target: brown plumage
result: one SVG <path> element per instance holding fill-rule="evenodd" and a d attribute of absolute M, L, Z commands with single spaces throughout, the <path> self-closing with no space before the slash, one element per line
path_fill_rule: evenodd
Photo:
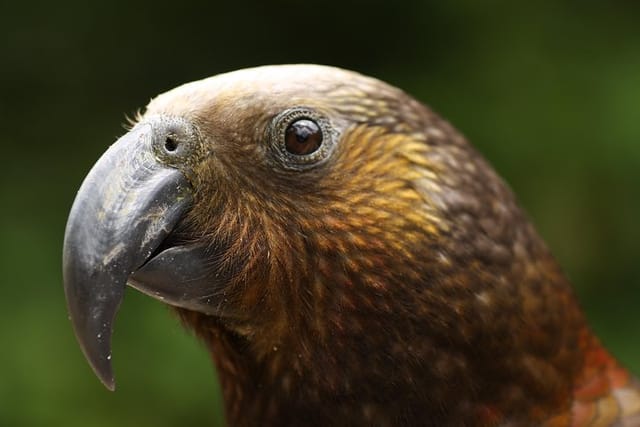
<path fill-rule="evenodd" d="M 154 252 L 196 243 L 205 247 L 204 270 L 213 277 L 204 310 L 175 303 L 182 322 L 207 344 L 219 372 L 229 426 L 260 425 L 601 426 L 640 425 L 640 390 L 635 380 L 610 357 L 589 330 L 565 276 L 501 179 L 451 125 L 403 92 L 374 79 L 334 68 L 304 65 L 267 67 L 239 71 L 184 85 L 153 99 L 136 127 L 149 123 L 154 136 L 166 120 L 177 120 L 193 129 L 192 133 L 164 132 L 190 148 L 178 161 L 155 156 L 187 177 L 193 200 L 174 230 Z M 323 134 L 320 148 L 310 154 L 292 155 L 285 142 L 290 124 L 302 118 L 313 121 Z"/>

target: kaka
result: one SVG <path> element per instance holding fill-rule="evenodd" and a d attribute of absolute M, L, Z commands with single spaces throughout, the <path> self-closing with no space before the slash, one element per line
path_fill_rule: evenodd
<path fill-rule="evenodd" d="M 91 170 L 79 190 L 68 219 L 63 250 L 64 285 L 71 321 L 82 350 L 96 374 L 109 389 L 115 388 L 111 364 L 111 338 L 114 319 L 127 285 L 166 303 L 207 346 L 220 375 L 228 425 L 235 426 L 640 426 L 640 385 L 601 345 L 589 328 L 566 278 L 508 189 L 490 166 L 449 123 L 402 91 L 377 80 L 337 68 L 309 65 L 286 65 L 242 70 L 187 84 L 154 98 L 131 130 L 110 147 Z"/>

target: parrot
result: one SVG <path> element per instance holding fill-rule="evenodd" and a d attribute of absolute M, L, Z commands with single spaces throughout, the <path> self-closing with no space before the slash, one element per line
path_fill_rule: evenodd
<path fill-rule="evenodd" d="M 62 256 L 64 289 L 70 321 L 84 356 L 99 379 L 111 390 L 115 389 L 111 347 L 115 318 L 128 286 L 166 304 L 184 326 L 203 342 L 219 375 L 226 422 L 231 426 L 640 426 L 640 382 L 607 351 L 590 328 L 568 279 L 505 183 L 466 138 L 436 112 L 398 88 L 356 72 L 325 65 L 297 64 L 261 66 L 224 73 L 183 85 L 153 98 L 128 129 L 98 160 L 80 186 L 67 219 Z"/>

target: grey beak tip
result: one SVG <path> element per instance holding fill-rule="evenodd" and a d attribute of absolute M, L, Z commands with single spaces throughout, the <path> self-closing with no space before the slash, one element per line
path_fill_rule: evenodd
<path fill-rule="evenodd" d="M 110 391 L 114 392 L 116 387 L 115 380 L 112 374 L 108 377 L 100 377 L 101 380 L 105 387 Z"/>
<path fill-rule="evenodd" d="M 112 369 L 111 364 L 108 360 L 106 363 L 99 365 L 101 366 L 93 365 L 91 366 L 95 373 L 106 388 L 110 391 L 115 391 L 115 380 Z"/>
<path fill-rule="evenodd" d="M 115 380 L 112 367 L 110 355 L 105 358 L 91 360 L 87 354 L 87 358 L 92 361 L 90 363 L 93 370 L 100 380 L 108 390 L 113 391 L 115 390 Z"/>
<path fill-rule="evenodd" d="M 111 346 L 111 322 L 105 323 L 100 323 L 101 328 L 96 328 L 96 324 L 86 320 L 79 325 L 75 325 L 76 329 L 76 336 L 86 359 L 94 372 L 107 389 L 113 391 L 115 388 L 115 382 L 112 365 Z M 96 336 L 101 338 L 94 339 Z"/>

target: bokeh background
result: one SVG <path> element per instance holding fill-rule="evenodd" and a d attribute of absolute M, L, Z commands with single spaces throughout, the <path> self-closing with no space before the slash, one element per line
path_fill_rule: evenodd
<path fill-rule="evenodd" d="M 54 2 L 1 2 L 0 9 L 0 426 L 170 426 L 217 425 L 222 421 L 215 373 L 205 352 L 162 305 L 129 290 L 116 325 L 114 355 L 118 392 L 108 393 L 92 374 L 74 340 L 62 293 L 60 258 L 66 216 L 81 180 L 106 147 L 122 133 L 124 120 L 155 95 L 184 82 L 243 67 L 273 63 L 313 62 L 335 65 L 364 72 L 399 86 L 433 107 L 462 130 L 506 178 L 573 281 L 595 330 L 622 361 L 640 374 L 640 221 L 640 2 L 541 0 L 534 2 L 482 1 L 276 1 L 123 1 L 94 2 L 61 0 Z"/>

